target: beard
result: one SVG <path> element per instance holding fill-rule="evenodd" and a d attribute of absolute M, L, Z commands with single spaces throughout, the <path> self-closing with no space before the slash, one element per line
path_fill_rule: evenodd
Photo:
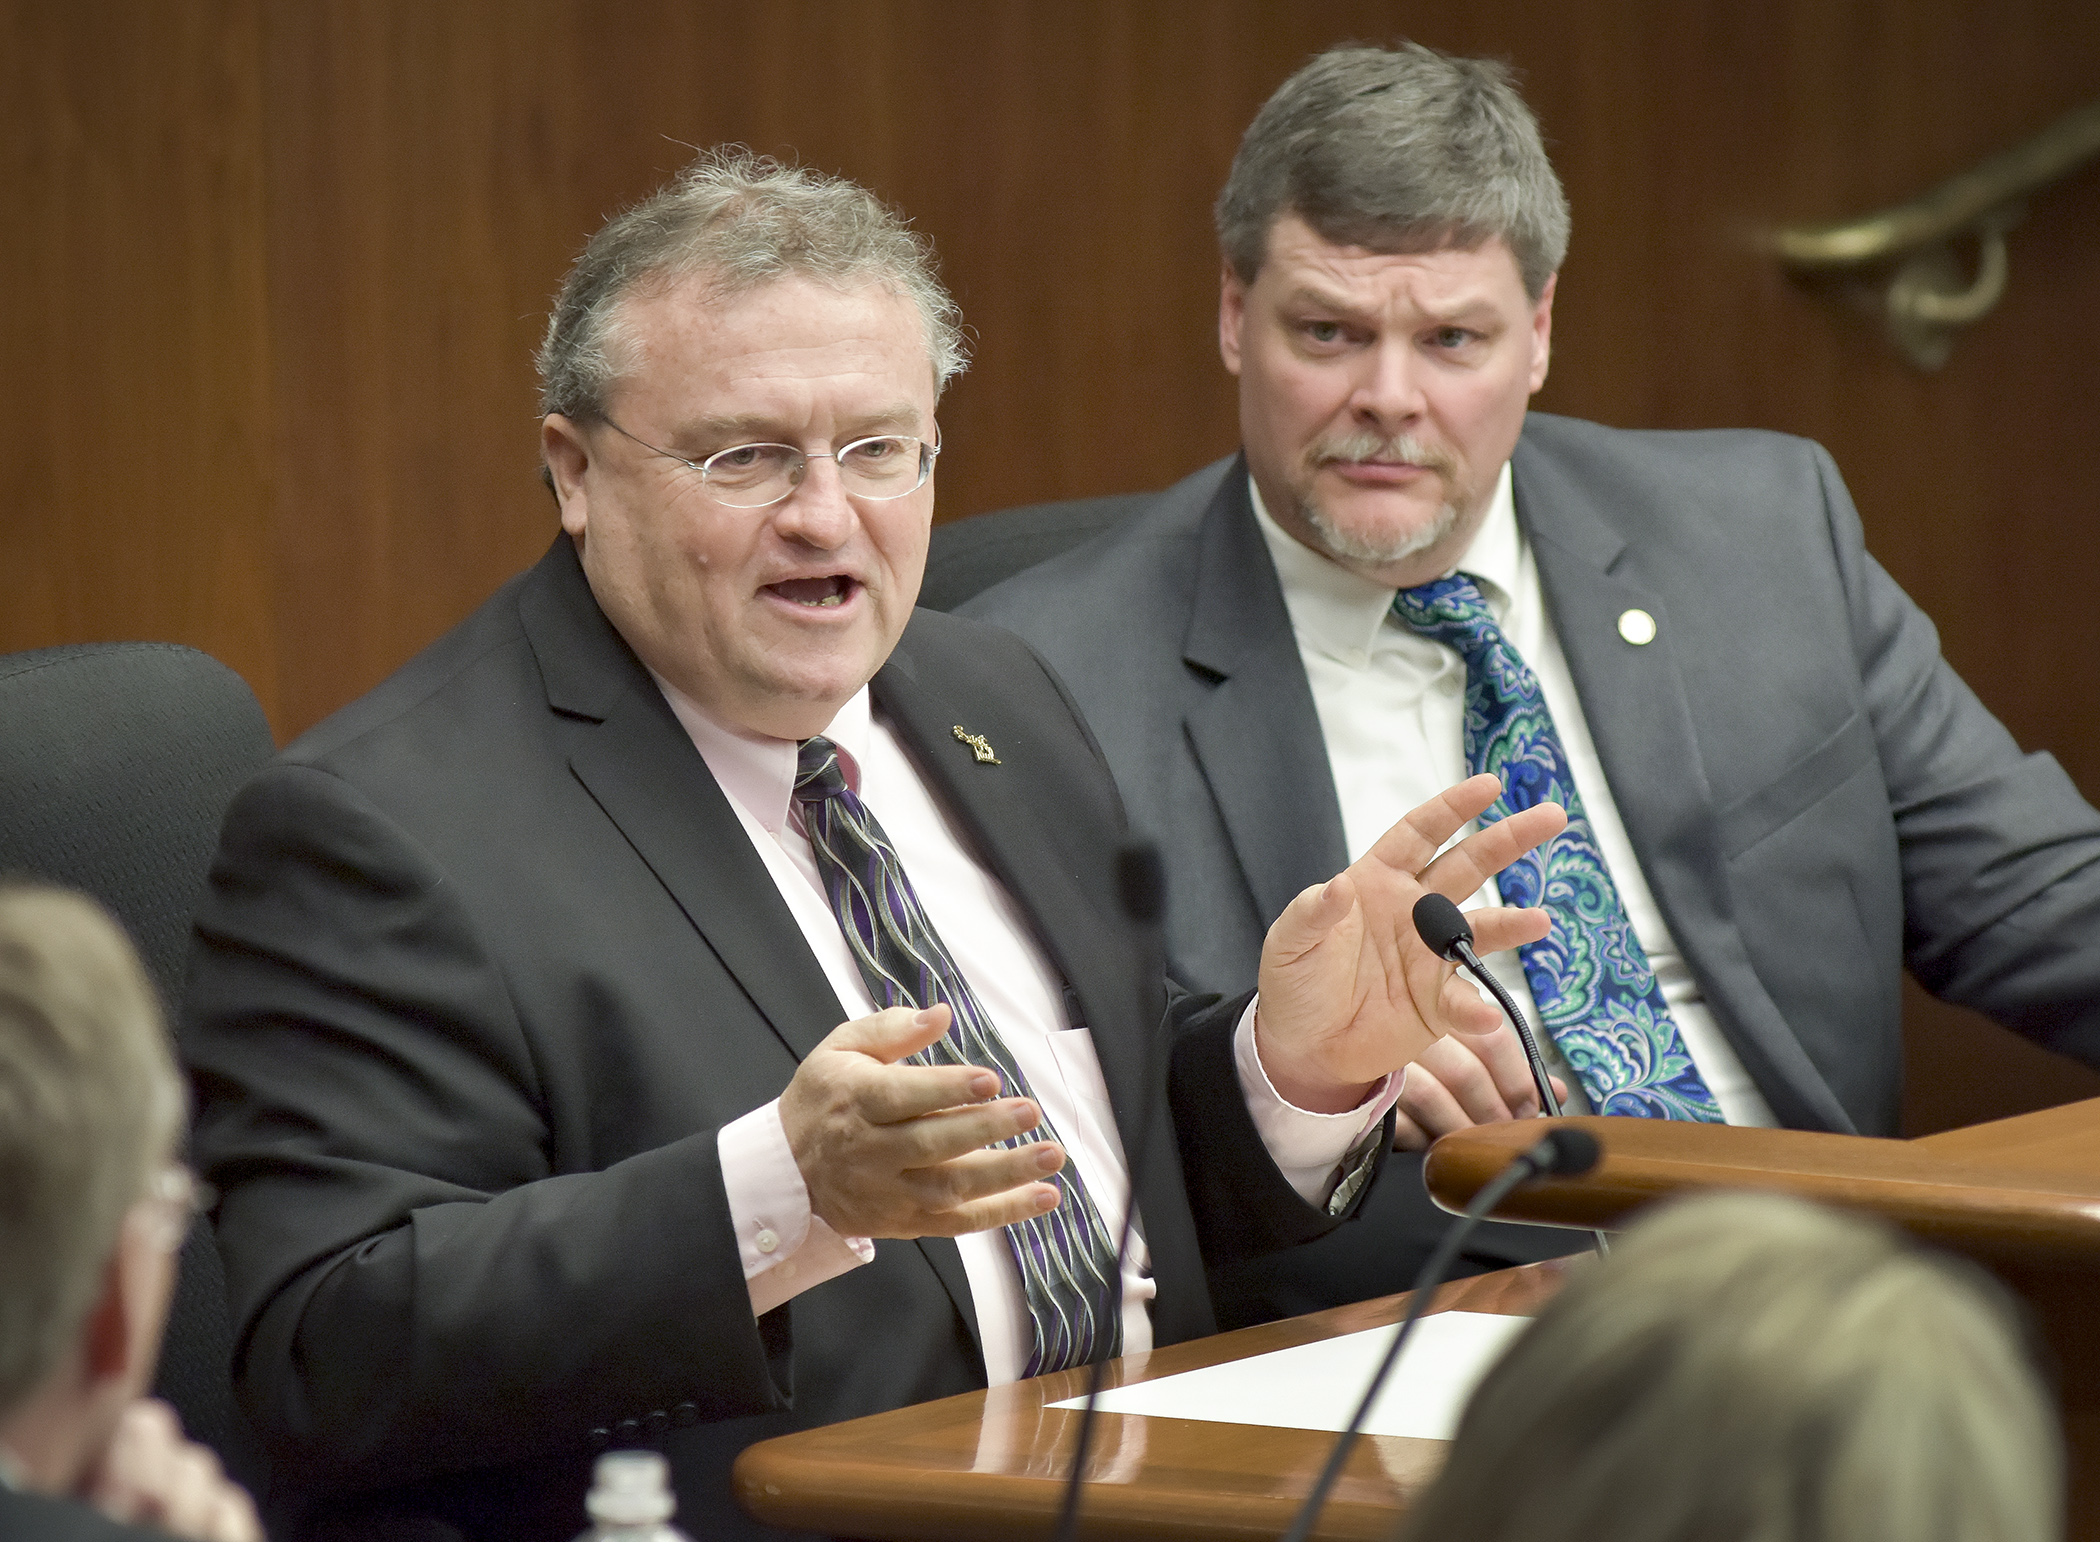
<path fill-rule="evenodd" d="M 1437 473 L 1447 491 L 1447 499 L 1427 522 L 1411 532 L 1382 538 L 1342 528 L 1311 492 L 1311 474 L 1298 492 L 1299 508 L 1327 554 L 1343 561 L 1382 566 L 1406 560 L 1438 545 L 1452 534 L 1465 514 L 1457 488 L 1456 463 L 1448 453 L 1408 435 L 1385 436 L 1365 430 L 1319 440 L 1307 452 L 1306 463 L 1312 472 L 1332 463 L 1407 462 Z"/>

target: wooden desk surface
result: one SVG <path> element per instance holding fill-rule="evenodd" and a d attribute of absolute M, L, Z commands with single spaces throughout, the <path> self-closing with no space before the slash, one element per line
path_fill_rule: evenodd
<path fill-rule="evenodd" d="M 736 1461 L 737 1495 L 750 1513 L 775 1524 L 898 1542 L 971 1542 L 1049 1537 L 1054 1531 L 1079 1413 L 1046 1406 L 1085 1393 L 1086 1372 L 1074 1370 L 754 1444 Z M 1209 1537 L 1270 1542 L 1286 1527 L 1332 1445 L 1328 1433 L 1103 1413 L 1096 1424 L 1081 1528 L 1086 1537 L 1150 1542 L 1200 1531 Z M 1372 1435 L 1360 1442 L 1313 1535 L 1336 1542 L 1385 1538 L 1411 1493 L 1435 1474 L 1442 1442 Z M 1113 1361 L 1109 1385 L 1134 1383 L 1396 1322 L 1409 1298 L 1397 1295 Z M 1556 1261 L 1450 1283 L 1437 1294 L 1432 1309 L 1528 1315 L 1557 1288 L 1568 1262 Z"/>
<path fill-rule="evenodd" d="M 1698 1187 L 1767 1187 L 1872 1210 L 1989 1263 L 2029 1301 L 2057 1359 L 2072 1471 L 2070 1537 L 2100 1542 L 2100 1319 L 2091 1308 L 2100 1282 L 2100 1099 L 1909 1142 L 1621 1120 L 1602 1121 L 1606 1159 L 1586 1181 L 1530 1184 L 1497 1213 L 1562 1226 L 1608 1225 L 1660 1194 Z M 895 1542 L 1025 1541 L 1053 1534 L 1078 1413 L 1046 1406 L 1084 1393 L 1084 1372 L 1070 1372 L 779 1438 L 750 1447 L 735 1465 L 737 1495 L 753 1514 L 772 1523 Z M 1328 1433 L 1124 1415 L 1099 1418 L 1081 1526 L 1088 1538 L 1184 1542 L 1190 1536 L 1270 1542 L 1285 1528 L 1332 1444 Z M 1440 1441 L 1367 1436 L 1357 1448 L 1313 1535 L 1323 1539 L 1380 1539 L 1440 1462 Z M 1142 1381 L 1395 1322 L 1407 1298 L 1392 1297 L 1125 1358 L 1112 1364 L 1111 1385 Z M 1459 1205 L 1536 1133 L 1511 1124 L 1449 1137 L 1432 1152 L 1427 1179 L 1442 1201 Z M 1454 1282 L 1439 1292 L 1433 1309 L 1531 1314 L 1580 1258 Z"/>

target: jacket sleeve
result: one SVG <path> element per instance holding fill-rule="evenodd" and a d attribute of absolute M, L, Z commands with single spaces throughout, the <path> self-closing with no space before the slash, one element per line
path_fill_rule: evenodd
<path fill-rule="evenodd" d="M 1169 1099 L 1190 1203 L 1206 1261 L 1211 1266 L 1277 1251 L 1321 1237 L 1356 1214 L 1391 1149 L 1394 1123 L 1390 1110 L 1375 1128 L 1368 1151 L 1361 1142 L 1345 1162 L 1352 1174 L 1363 1169 L 1333 1208 L 1310 1204 L 1300 1197 L 1273 1161 L 1249 1110 L 1233 1057 L 1234 1031 L 1251 996 L 1244 994 L 1221 1002 L 1216 997 L 1180 995 L 1169 1005 Z"/>
<path fill-rule="evenodd" d="M 692 1423 L 781 1407 L 786 1313 L 752 1321 L 710 1128 L 595 1171 L 557 1172 L 533 1055 L 499 966 L 432 856 L 349 784 L 314 766 L 279 764 L 250 785 L 232 806 L 199 918 L 182 1044 L 198 1098 L 196 1161 L 223 1196 L 216 1216 L 236 1331 L 236 1387 L 287 1478 L 304 1487 L 349 1487 L 586 1446 L 592 1431 L 657 1414 Z"/>
<path fill-rule="evenodd" d="M 1940 655 L 1936 628 L 1863 548 L 1858 520 L 1834 465 L 1817 449 L 1841 576 L 1846 586 L 1866 704 L 1890 798 L 1903 878 L 1903 953 L 1908 968 L 1936 996 L 1972 1008 L 2061 1052 L 2100 1066 L 2100 817 L 2050 754 L 2026 754 Z"/>

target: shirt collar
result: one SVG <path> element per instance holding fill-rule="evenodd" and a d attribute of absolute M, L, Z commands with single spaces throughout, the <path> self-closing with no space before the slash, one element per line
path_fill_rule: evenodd
<path fill-rule="evenodd" d="M 1304 545 L 1275 522 L 1250 474 L 1248 484 L 1257 522 L 1276 568 L 1294 628 L 1302 643 L 1338 661 L 1359 665 L 1366 661 L 1389 615 L 1395 588 L 1374 582 Z M 1515 517 L 1512 470 L 1506 462 L 1499 474 L 1483 524 L 1453 570 L 1462 569 L 1479 580 L 1492 612 L 1501 620 L 1516 589 L 1524 558 L 1524 543 Z"/>
<path fill-rule="evenodd" d="M 778 838 L 788 826 L 800 747 L 799 742 L 758 735 L 722 723 L 652 670 L 653 678 L 723 791 L 766 831 Z M 862 765 L 873 729 L 869 690 L 865 685 L 843 705 L 822 734 L 839 748 L 841 767 L 849 787 L 858 792 Z"/>

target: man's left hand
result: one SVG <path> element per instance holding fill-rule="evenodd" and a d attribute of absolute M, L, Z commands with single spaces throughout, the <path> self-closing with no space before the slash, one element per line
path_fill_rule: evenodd
<path fill-rule="evenodd" d="M 1502 791 L 1497 777 L 1483 773 L 1410 812 L 1344 873 L 1299 895 L 1268 931 L 1260 964 L 1256 1035 L 1262 1064 L 1278 1094 L 1302 1109 L 1332 1113 L 1356 1107 L 1382 1077 L 1419 1057 L 1453 1027 L 1491 1033 L 1500 1016 L 1449 964 L 1422 944 L 1411 920 L 1414 902 L 1432 889 L 1457 902 L 1469 898 L 1495 873 L 1563 828 L 1566 816 L 1556 804 L 1541 804 L 1497 821 L 1437 855 L 1444 842 L 1489 807 Z M 1542 939 L 1550 927 L 1544 910 L 1497 907 L 1469 912 L 1478 953 L 1487 954 Z"/>
<path fill-rule="evenodd" d="M 120 1522 L 154 1528 L 190 1542 L 263 1542 L 263 1532 L 250 1497 L 224 1473 L 214 1452 L 185 1438 L 179 1419 L 168 1405 L 155 1399 L 138 1399 L 125 1408 L 103 1461 L 86 1479 L 84 1497 L 107 1516 Z"/>

